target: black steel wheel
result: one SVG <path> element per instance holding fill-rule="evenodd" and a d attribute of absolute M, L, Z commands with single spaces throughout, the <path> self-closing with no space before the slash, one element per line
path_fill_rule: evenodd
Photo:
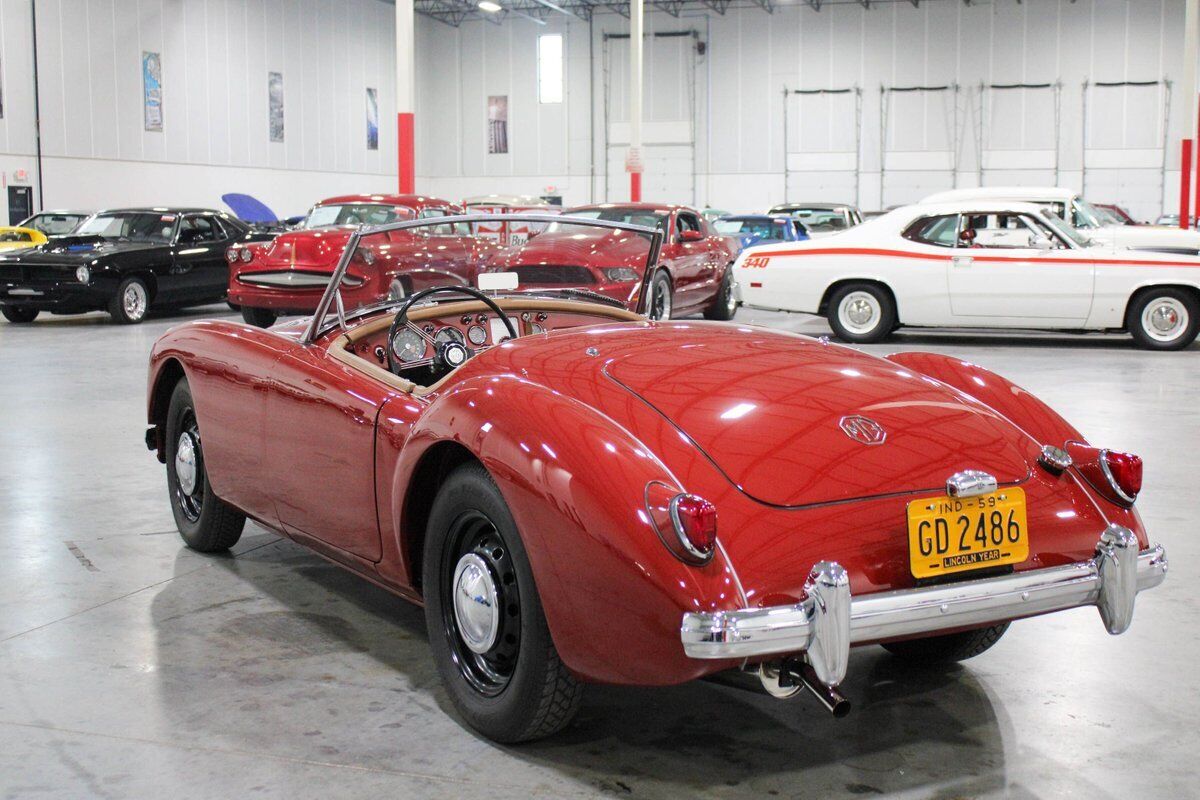
<path fill-rule="evenodd" d="M 244 321 L 248 324 L 258 327 L 265 328 L 271 327 L 277 319 L 277 313 L 270 309 L 242 306 L 240 310 Z"/>
<path fill-rule="evenodd" d="M 422 574 L 426 619 L 431 646 L 440 676 L 454 705 L 469 725 L 496 742 L 511 743 L 545 737 L 565 727 L 576 714 L 583 690 L 559 658 L 549 631 L 524 545 L 508 508 L 494 481 L 483 466 L 473 461 L 456 469 L 444 482 L 434 502 L 426 533 Z"/>
<path fill-rule="evenodd" d="M 233 546 L 240 538 L 247 517 L 214 494 L 208 480 L 200 428 L 189 386 L 186 380 L 180 380 L 173 391 L 166 419 L 166 456 L 167 480 L 172 510 L 180 535 L 188 547 L 203 552 L 223 551 Z"/>
<path fill-rule="evenodd" d="M 33 322 L 39 314 L 39 310 L 35 308 L 5 305 L 0 307 L 0 313 L 10 322 L 16 324 L 24 324 Z"/>

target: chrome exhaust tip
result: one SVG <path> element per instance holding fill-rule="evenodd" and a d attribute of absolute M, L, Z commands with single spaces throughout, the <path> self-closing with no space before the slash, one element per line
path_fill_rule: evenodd
<path fill-rule="evenodd" d="M 843 718 L 851 712 L 851 703 L 835 687 L 827 685 L 820 680 L 811 664 L 800 658 L 789 657 L 779 661 L 765 662 L 757 666 L 757 673 L 764 690 L 773 697 L 780 699 L 787 699 L 793 697 L 805 689 L 817 699 L 836 718 Z"/>

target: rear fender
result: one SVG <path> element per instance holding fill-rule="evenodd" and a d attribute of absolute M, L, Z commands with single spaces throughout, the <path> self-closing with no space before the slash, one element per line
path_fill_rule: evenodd
<path fill-rule="evenodd" d="M 678 629 L 683 610 L 738 608 L 736 581 L 720 548 L 711 563 L 699 568 L 679 562 L 660 541 L 644 510 L 644 486 L 653 479 L 680 487 L 668 468 L 626 429 L 586 404 L 515 375 L 469 379 L 433 402 L 412 430 L 395 469 L 391 487 L 391 518 L 398 521 L 398 549 L 409 558 L 422 557 L 406 544 L 424 533 L 410 530 L 404 515 L 406 490 L 423 491 L 423 487 L 408 485 L 425 452 L 438 443 L 453 441 L 472 453 L 489 471 L 510 508 L 528 554 L 553 639 L 566 665 L 580 677 L 597 682 L 653 684 L 678 683 L 712 671 L 715 666 L 684 657 Z"/>

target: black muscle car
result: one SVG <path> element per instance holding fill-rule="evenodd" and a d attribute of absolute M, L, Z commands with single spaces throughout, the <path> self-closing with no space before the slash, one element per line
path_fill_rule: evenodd
<path fill-rule="evenodd" d="M 43 245 L 0 257 L 0 314 L 13 323 L 31 323 L 42 310 L 64 315 L 106 309 L 118 323 L 140 323 L 150 308 L 177 307 L 220 301 L 225 297 L 229 280 L 225 250 L 233 243 L 271 238 L 251 233 L 245 223 L 223 212 L 205 209 L 163 208 L 138 208 L 103 211 L 91 216 L 69 235 L 55 237 Z"/>

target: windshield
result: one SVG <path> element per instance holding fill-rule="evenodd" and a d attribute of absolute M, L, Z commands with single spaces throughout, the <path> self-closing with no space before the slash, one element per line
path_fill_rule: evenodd
<path fill-rule="evenodd" d="M 728 235 L 753 236 L 759 238 L 783 238 L 785 234 L 784 228 L 785 220 L 744 220 L 736 219 L 728 219 L 716 220 L 713 224 L 718 233 Z"/>
<path fill-rule="evenodd" d="M 1072 217 L 1072 225 L 1077 228 L 1087 229 L 1103 227 L 1105 223 L 1100 211 L 1078 196 L 1073 202 Z"/>
<path fill-rule="evenodd" d="M 847 228 L 846 218 L 842 211 L 826 209 L 811 209 L 790 207 L 784 212 L 793 217 L 800 219 L 810 232 L 823 232 L 843 230 Z"/>
<path fill-rule="evenodd" d="M 78 235 L 91 235 L 131 241 L 164 244 L 171 242 L 178 218 L 177 214 L 166 212 L 107 212 L 95 215 L 87 220 L 74 232 Z"/>
<path fill-rule="evenodd" d="M 1088 247 L 1095 243 L 1084 233 L 1068 225 L 1064 221 L 1051 211 L 1043 209 L 1037 219 L 1067 240 L 1072 242 L 1079 247 Z"/>
<path fill-rule="evenodd" d="M 613 207 L 606 208 L 575 210 L 565 212 L 564 216 L 587 219 L 593 219 L 635 225 L 645 227 L 664 227 L 669 216 L 668 212 L 634 208 Z"/>
<path fill-rule="evenodd" d="M 447 288 L 431 296 L 429 303 L 463 298 L 447 289 L 467 285 L 504 285 L 504 295 L 541 295 L 589 301 L 645 313 L 643 289 L 647 272 L 656 261 L 663 234 L 659 230 L 616 222 L 530 214 L 474 215 L 405 221 L 361 229 L 352 236 L 306 334 L 310 339 L 330 325 L 341 324 L 338 311 L 347 318 L 371 309 L 399 304 L 405 297 L 431 288 Z M 546 230 L 518 243 L 499 244 L 487 232 L 499 221 L 548 226 Z M 465 232 L 453 245 L 430 252 L 429 241 L 437 229 L 447 224 Z"/>
<path fill-rule="evenodd" d="M 415 216 L 413 209 L 403 206 L 397 206 L 379 203 L 348 203 L 315 206 L 309 213 L 302 227 L 308 229 L 344 225 L 376 225 L 411 219 Z"/>
<path fill-rule="evenodd" d="M 86 218 L 87 214 L 42 213 L 29 218 L 20 226 L 37 229 L 49 236 L 69 234 Z"/>

